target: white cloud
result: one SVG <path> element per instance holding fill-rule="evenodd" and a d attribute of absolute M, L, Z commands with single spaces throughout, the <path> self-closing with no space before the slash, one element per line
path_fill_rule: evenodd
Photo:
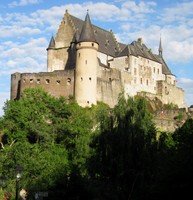
<path fill-rule="evenodd" d="M 21 0 L 19 1 L 14 1 L 9 4 L 8 5 L 8 6 L 13 8 L 14 7 L 22 6 L 26 6 L 30 4 L 38 4 L 39 2 L 39 0 Z"/>
<path fill-rule="evenodd" d="M 192 19 L 193 13 L 192 14 L 193 6 L 193 2 L 191 1 L 187 2 L 185 2 L 177 3 L 175 7 L 170 7 L 163 10 L 161 17 L 160 15 L 160 20 L 162 20 L 165 24 L 165 22 L 168 23 L 168 22 L 172 23 L 174 22 L 180 24 L 186 23 L 190 20 Z"/>
<path fill-rule="evenodd" d="M 3 43 L 2 53 L 0 55 L 0 63 L 2 67 L 2 70 L 0 71 L 0 75 L 10 74 L 16 72 L 16 71 L 21 72 L 32 72 L 45 71 L 46 69 L 46 50 L 48 43 L 48 41 L 44 38 L 30 38 L 29 41 L 23 44 L 18 42 L 16 43 L 9 41 Z"/>
<path fill-rule="evenodd" d="M 193 89 L 193 79 L 185 78 L 181 78 L 179 79 L 182 84 L 185 84 L 191 87 L 192 91 Z"/>
<path fill-rule="evenodd" d="M 133 11 L 135 13 L 149 13 L 154 12 L 154 9 L 150 7 L 156 6 L 156 3 L 154 2 L 139 2 L 138 4 L 134 1 L 126 1 L 126 2 L 122 4 L 122 8 Z"/>

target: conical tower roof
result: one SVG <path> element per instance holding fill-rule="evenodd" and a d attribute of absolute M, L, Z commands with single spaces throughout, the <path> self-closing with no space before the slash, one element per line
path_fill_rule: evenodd
<path fill-rule="evenodd" d="M 97 43 L 94 33 L 93 28 L 91 24 L 90 18 L 88 13 L 87 13 L 84 24 L 83 25 L 79 40 L 77 41 L 80 42 L 95 42 Z"/>
<path fill-rule="evenodd" d="M 55 40 L 53 36 L 52 37 L 50 41 L 49 45 L 47 49 L 51 49 L 55 48 Z"/>

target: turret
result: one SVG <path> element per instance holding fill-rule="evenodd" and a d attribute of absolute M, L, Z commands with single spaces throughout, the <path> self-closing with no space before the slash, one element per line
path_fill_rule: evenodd
<path fill-rule="evenodd" d="M 52 66 L 54 52 L 55 46 L 55 40 L 53 36 L 52 37 L 50 41 L 49 45 L 47 49 L 47 70 L 48 72 L 52 72 L 53 71 Z"/>
<path fill-rule="evenodd" d="M 75 98 L 79 105 L 83 106 L 84 107 L 88 106 L 89 108 L 92 104 L 96 104 L 97 82 L 97 71 L 98 61 L 97 57 L 98 45 L 97 41 L 96 41 L 92 25 L 91 24 L 89 14 L 87 13 L 82 29 L 80 36 L 76 45 L 76 61 L 75 82 Z"/>

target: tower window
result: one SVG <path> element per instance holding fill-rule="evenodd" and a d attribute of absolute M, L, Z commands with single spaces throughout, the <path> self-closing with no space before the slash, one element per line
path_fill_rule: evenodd
<path fill-rule="evenodd" d="M 83 81 L 83 77 L 81 77 L 81 81 Z"/>
<path fill-rule="evenodd" d="M 80 58 L 80 53 L 78 55 Z"/>
<path fill-rule="evenodd" d="M 146 85 L 148 85 L 148 80 L 146 80 Z"/>
<path fill-rule="evenodd" d="M 60 80 L 57 80 L 56 83 L 58 85 L 60 85 Z"/>
<path fill-rule="evenodd" d="M 141 77 L 141 84 L 143 84 L 143 79 Z"/>
<path fill-rule="evenodd" d="M 37 84 L 40 84 L 40 79 L 37 79 Z"/>
<path fill-rule="evenodd" d="M 91 81 L 91 77 L 89 77 L 90 82 Z"/>
<path fill-rule="evenodd" d="M 87 64 L 87 60 L 85 60 L 85 64 Z"/>
<path fill-rule="evenodd" d="M 92 47 L 94 47 L 94 43 L 92 43 Z"/>

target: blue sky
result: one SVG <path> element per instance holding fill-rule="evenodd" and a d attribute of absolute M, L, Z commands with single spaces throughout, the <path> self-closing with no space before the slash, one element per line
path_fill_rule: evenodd
<path fill-rule="evenodd" d="M 148 48 L 151 48 L 154 53 L 158 53 L 158 48 L 160 37 L 162 38 L 163 56 L 173 74 L 175 74 L 178 82 L 178 86 L 184 88 L 186 101 L 188 105 L 193 105 L 193 11 L 193 1 L 189 0 L 146 0 L 142 1 L 138 0 L 113 0 L 110 2 L 106 0 L 85 1 L 65 0 L 7 0 L 5 1 L 1 0 L 0 3 L 0 94 L 0 115 L 3 114 L 2 108 L 5 101 L 10 99 L 10 75 L 15 72 L 35 72 L 46 71 L 46 60 L 47 54 L 46 49 L 48 46 L 51 36 L 56 34 L 59 25 L 67 8 L 70 14 L 71 14 L 84 20 L 88 8 L 92 23 L 107 30 L 112 29 L 118 40 L 123 43 L 128 44 L 142 36 L 144 42 Z"/>

